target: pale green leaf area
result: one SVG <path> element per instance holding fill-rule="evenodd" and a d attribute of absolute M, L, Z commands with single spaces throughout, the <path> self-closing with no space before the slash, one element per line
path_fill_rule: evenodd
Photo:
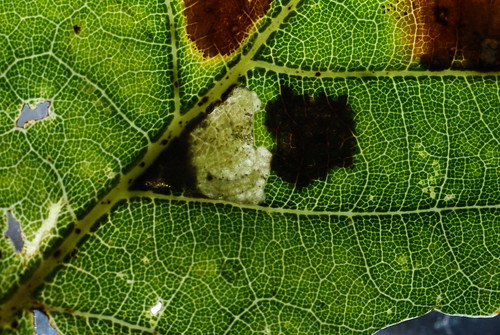
<path fill-rule="evenodd" d="M 16 253 L 10 239 L 0 238 L 0 334 L 33 334 L 33 307 L 44 311 L 59 334 L 371 334 L 388 325 L 437 309 L 445 313 L 489 317 L 500 311 L 500 73 L 448 70 L 440 72 L 427 72 L 412 53 L 412 38 L 404 28 L 414 15 L 401 3 L 383 11 L 381 1 L 274 1 L 244 45 L 232 55 L 204 58 L 187 36 L 183 1 L 129 0 L 125 1 L 11 0 L 0 2 L 0 230 L 5 233 L 8 210 L 19 223 L 24 241 L 23 252 Z M 216 200 L 129 190 L 130 181 L 139 177 L 186 124 L 202 113 L 234 84 L 256 92 L 262 103 L 254 118 L 255 146 L 275 147 L 275 140 L 266 127 L 266 104 L 279 98 L 280 86 L 290 86 L 296 94 L 338 96 L 346 94 L 355 119 L 356 150 L 352 168 L 335 168 L 303 189 L 283 181 L 273 169 L 265 187 L 265 201 L 258 205 L 244 205 Z M 49 117 L 15 127 L 24 104 L 35 106 L 49 100 Z"/>

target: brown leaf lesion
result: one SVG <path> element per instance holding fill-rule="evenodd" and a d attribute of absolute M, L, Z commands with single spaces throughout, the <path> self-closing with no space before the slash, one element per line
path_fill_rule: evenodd
<path fill-rule="evenodd" d="M 236 51 L 252 30 L 256 21 L 265 15 L 270 6 L 271 0 L 184 0 L 185 8 L 184 12 L 187 22 L 187 34 L 199 50 L 203 53 L 205 57 L 213 57 L 219 55 L 228 55 Z"/>
<path fill-rule="evenodd" d="M 489 0 L 414 0 L 412 3 L 413 13 L 417 22 L 416 27 L 411 33 L 416 35 L 416 40 L 414 49 L 421 65 L 430 70 L 459 69 L 466 69 L 484 71 L 496 71 L 500 69 L 500 2 Z"/>

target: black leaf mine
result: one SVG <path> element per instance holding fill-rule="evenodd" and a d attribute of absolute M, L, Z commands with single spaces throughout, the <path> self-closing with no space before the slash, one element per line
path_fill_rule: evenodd
<path fill-rule="evenodd" d="M 356 145 L 354 134 L 354 126 L 353 111 L 347 103 L 347 95 L 338 96 L 335 100 L 323 93 L 316 97 L 294 94 L 291 88 L 282 85 L 280 98 L 267 104 L 266 109 L 267 113 L 266 126 L 275 138 L 276 143 L 271 168 L 284 180 L 293 184 L 300 189 L 309 185 L 313 180 L 326 177 L 329 171 L 334 167 L 348 168 L 353 166 L 353 156 Z"/>

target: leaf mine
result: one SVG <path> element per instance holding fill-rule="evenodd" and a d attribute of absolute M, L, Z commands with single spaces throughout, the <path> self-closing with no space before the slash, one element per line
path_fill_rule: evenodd
<path fill-rule="evenodd" d="M 264 147 L 254 148 L 253 116 L 260 108 L 261 103 L 256 93 L 237 86 L 230 94 L 226 100 L 217 106 L 198 127 L 194 129 L 189 138 L 191 162 L 196 172 L 196 188 L 204 195 L 210 198 L 219 199 L 248 204 L 258 204 L 264 200 L 264 187 L 270 171 L 271 153 Z"/>
<path fill-rule="evenodd" d="M 496 71 L 500 69 L 500 2 L 487 0 L 414 0 L 413 4 L 415 16 L 417 20 L 417 29 L 413 32 L 417 38 L 415 47 L 416 56 L 420 57 L 420 64 L 430 70 L 442 70 L 451 68 L 458 69 L 466 69 L 482 71 Z"/>
<path fill-rule="evenodd" d="M 184 0 L 185 8 L 184 12 L 187 22 L 187 33 L 189 37 L 203 53 L 207 57 L 213 57 L 217 55 L 228 55 L 235 51 L 249 33 L 258 19 L 265 15 L 270 6 L 271 0 L 228 0 L 224 1 L 212 0 Z"/>
<path fill-rule="evenodd" d="M 214 107 L 212 111 L 202 119 L 193 122 L 186 128 L 181 136 L 171 142 L 169 146 L 143 175 L 133 184 L 132 189 L 147 190 L 151 189 L 160 193 L 175 194 L 184 193 L 190 196 L 200 196 L 246 204 L 258 204 L 264 200 L 264 188 L 270 172 L 271 154 L 264 146 L 255 148 L 253 130 L 253 115 L 260 110 L 261 103 L 256 93 L 240 87 L 236 87 L 232 90 L 224 101 Z"/>
<path fill-rule="evenodd" d="M 290 87 L 282 86 L 280 99 L 269 103 L 266 108 L 267 113 L 266 126 L 276 140 L 276 146 L 273 153 L 272 168 L 282 179 L 301 188 L 308 186 L 313 180 L 326 177 L 332 167 L 351 167 L 353 163 L 353 157 L 355 146 L 353 112 L 348 104 L 346 95 L 339 96 L 335 100 L 323 93 L 316 97 L 295 94 Z"/>

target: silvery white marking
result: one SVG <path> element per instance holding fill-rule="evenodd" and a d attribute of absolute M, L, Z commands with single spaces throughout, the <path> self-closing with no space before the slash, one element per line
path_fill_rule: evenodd
<path fill-rule="evenodd" d="M 225 101 L 218 105 L 214 109 L 198 127 L 194 129 L 189 138 L 191 161 L 195 170 L 197 187 L 200 192 L 209 198 L 226 200 L 246 204 L 258 204 L 264 200 L 264 188 L 270 172 L 271 154 L 265 147 L 254 148 L 253 125 L 253 115 L 260 110 L 261 103 L 256 93 L 244 88 L 236 87 Z"/>

